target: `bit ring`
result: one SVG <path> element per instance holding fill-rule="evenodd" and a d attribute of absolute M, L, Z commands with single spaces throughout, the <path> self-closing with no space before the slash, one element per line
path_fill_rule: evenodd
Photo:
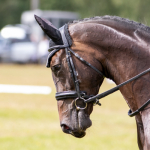
<path fill-rule="evenodd" d="M 86 104 L 85 101 L 85 99 L 81 97 L 79 97 L 75 99 L 75 105 L 77 110 L 83 110 L 87 108 L 87 102 Z M 85 104 L 85 108 L 84 106 L 83 108 L 77 105 L 77 101 L 79 100 L 83 100 L 83 101 Z"/>

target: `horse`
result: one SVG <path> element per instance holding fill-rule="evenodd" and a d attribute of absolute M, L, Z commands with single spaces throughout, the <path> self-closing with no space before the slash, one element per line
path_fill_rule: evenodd
<path fill-rule="evenodd" d="M 97 95 L 104 79 L 104 77 L 111 79 L 118 85 L 137 75 L 150 67 L 150 27 L 143 24 L 116 16 L 107 16 L 88 18 L 81 20 L 77 20 L 69 23 L 59 30 L 53 26 L 50 22 L 37 16 L 34 17 L 42 29 L 48 36 L 51 39 L 50 44 L 50 53 L 48 58 L 47 67 L 51 67 L 53 80 L 57 90 L 56 96 L 60 121 L 60 125 L 64 133 L 70 134 L 80 139 L 86 135 L 86 129 L 90 127 L 92 123 L 90 119 L 90 115 L 93 110 L 93 101 L 85 103 L 86 99 L 88 99 L 93 95 Z M 119 89 L 132 112 L 137 110 L 146 103 L 150 97 L 150 80 L 149 82 L 150 73 L 146 73 L 139 78 L 135 79 L 121 87 Z M 150 110 L 147 103 L 147 105 L 135 115 L 136 125 L 137 125 L 138 145 L 140 150 L 150 150 Z M 99 104 L 97 100 L 95 102 Z"/>

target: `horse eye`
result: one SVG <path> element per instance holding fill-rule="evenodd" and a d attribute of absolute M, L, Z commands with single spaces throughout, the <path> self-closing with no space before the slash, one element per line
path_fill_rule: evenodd
<path fill-rule="evenodd" d="M 59 65 L 56 65 L 51 68 L 53 72 L 56 72 L 60 70 L 61 68 L 61 64 L 57 64 Z"/>

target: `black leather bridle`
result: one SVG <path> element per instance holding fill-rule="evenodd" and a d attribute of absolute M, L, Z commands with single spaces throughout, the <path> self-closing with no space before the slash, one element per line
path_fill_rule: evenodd
<path fill-rule="evenodd" d="M 100 99 L 118 90 L 119 90 L 119 88 L 128 83 L 136 79 L 137 79 L 147 73 L 150 72 L 150 68 L 137 75 L 130 79 L 124 82 L 109 90 L 103 93 L 95 95 L 96 96 L 90 95 L 86 95 L 88 94 L 84 91 L 80 91 L 79 85 L 79 81 L 77 77 L 77 73 L 73 62 L 71 54 L 72 54 L 86 65 L 90 67 L 98 73 L 99 73 L 100 76 L 104 78 L 104 74 L 89 63 L 86 61 L 71 49 L 65 34 L 65 25 L 58 30 L 62 33 L 61 34 L 63 42 L 64 45 L 59 45 L 51 47 L 48 50 L 50 53 L 47 60 L 47 67 L 50 67 L 50 63 L 51 59 L 55 54 L 57 52 L 61 49 L 65 49 L 66 54 L 66 58 L 72 78 L 74 82 L 75 87 L 75 91 L 69 91 L 57 92 L 55 96 L 57 101 L 64 99 L 72 98 L 75 99 L 75 105 L 77 110 L 84 109 L 87 107 L 87 103 L 92 102 L 96 103 L 94 104 L 102 105 L 99 103 L 99 99 Z M 129 109 L 128 115 L 131 117 L 136 115 L 146 107 L 150 102 L 150 100 L 148 100 L 144 105 L 134 112 L 133 112 L 130 110 Z M 83 107 L 82 107 L 78 105 L 78 101 L 83 101 L 84 105 Z"/>

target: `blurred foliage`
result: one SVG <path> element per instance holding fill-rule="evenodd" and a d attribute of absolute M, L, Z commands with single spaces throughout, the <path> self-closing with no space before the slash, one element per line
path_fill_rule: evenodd
<path fill-rule="evenodd" d="M 70 0 L 72 1 L 66 0 L 60 0 L 62 1 L 58 0 L 40 0 L 40 9 L 45 10 L 56 10 L 71 11 L 77 11 L 78 9 L 78 5 L 74 2 L 77 0 Z"/>
<path fill-rule="evenodd" d="M 30 0 L 0 0 L 0 17 L 1 19 L 0 24 L 0 28 L 1 28 L 5 25 L 9 24 L 13 24 L 20 23 L 21 13 L 24 11 L 29 9 L 30 7 Z"/>
<path fill-rule="evenodd" d="M 116 0 L 70 0 L 72 1 L 64 0 L 40 0 L 40 4 L 39 8 L 43 10 L 57 10 L 70 11 L 74 11 L 79 13 L 81 18 L 88 17 L 96 16 L 109 15 L 114 15 L 119 16 L 140 22 L 144 23 L 145 24 L 150 25 L 150 12 L 149 14 L 150 1 L 148 0 L 128 0 L 124 1 Z M 7 24 L 11 24 L 20 23 L 20 19 L 22 11 L 29 10 L 30 8 L 30 1 L 32 0 L 0 0 L 0 17 L 1 19 L 0 24 L 0 28 Z"/>

